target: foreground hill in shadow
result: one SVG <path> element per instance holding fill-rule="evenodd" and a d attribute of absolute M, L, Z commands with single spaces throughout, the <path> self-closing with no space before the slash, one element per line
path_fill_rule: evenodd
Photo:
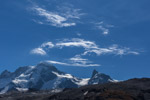
<path fill-rule="evenodd" d="M 144 79 L 132 79 L 127 81 L 116 83 L 110 83 L 98 85 L 93 85 L 82 87 L 78 89 L 68 90 L 66 90 L 62 92 L 49 97 L 47 100 L 150 100 L 150 79 L 146 78 L 142 78 Z"/>
<path fill-rule="evenodd" d="M 52 92 L 40 91 L 36 92 L 18 93 L 8 93 L 0 96 L 1 97 L 0 100 L 150 100 L 150 79 L 148 78 L 143 78 L 141 79 L 131 79 L 126 81 L 115 83 L 109 83 L 94 85 L 90 85 L 78 88 L 70 89 L 65 89 L 61 92 L 57 93 Z"/>

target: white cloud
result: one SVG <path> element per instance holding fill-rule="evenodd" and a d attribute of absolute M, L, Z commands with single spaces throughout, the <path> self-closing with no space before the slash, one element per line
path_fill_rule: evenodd
<path fill-rule="evenodd" d="M 82 34 L 81 33 L 77 33 L 77 36 L 81 36 Z"/>
<path fill-rule="evenodd" d="M 120 47 L 117 45 L 113 45 L 108 47 L 102 48 L 99 47 L 95 42 L 89 41 L 85 41 L 84 39 L 74 38 L 72 39 L 66 39 L 60 42 L 56 43 L 56 47 L 61 47 L 59 48 L 68 47 L 83 47 L 85 50 L 86 51 L 82 54 L 80 55 L 88 55 L 90 53 L 94 53 L 98 55 L 99 56 L 103 54 L 109 54 L 122 55 L 133 54 L 135 55 L 140 54 L 138 52 L 130 50 L 130 48 L 124 47 Z"/>
<path fill-rule="evenodd" d="M 106 28 L 101 25 L 96 27 L 101 30 L 102 30 L 104 35 L 110 34 L 109 33 L 109 29 Z"/>
<path fill-rule="evenodd" d="M 69 59 L 69 63 L 70 62 L 75 65 L 85 66 L 89 67 L 87 66 L 101 66 L 98 64 L 93 64 L 93 62 L 88 60 L 88 59 L 81 58 L 81 56 L 80 55 L 76 55 L 76 56 Z"/>
<path fill-rule="evenodd" d="M 83 63 L 81 64 L 92 63 L 90 62 L 86 59 L 81 58 L 80 55 L 76 55 L 75 57 L 70 58 L 70 61 L 77 63 Z"/>
<path fill-rule="evenodd" d="M 43 48 L 36 48 L 30 51 L 32 52 L 29 53 L 33 54 L 42 55 L 46 55 L 47 54 L 46 51 L 43 50 Z"/>
<path fill-rule="evenodd" d="M 35 51 L 33 48 L 33 51 L 37 52 L 38 51 L 40 55 L 41 53 L 41 56 L 43 52 L 43 55 L 45 54 L 44 51 L 47 46 L 49 48 L 47 49 L 56 48 L 71 47 L 80 47 L 84 49 L 84 52 L 81 54 L 77 54 L 81 56 L 92 54 L 91 53 L 97 54 L 96 55 L 98 56 L 106 54 L 122 55 L 125 55 L 129 54 L 138 55 L 139 53 L 140 52 L 133 51 L 129 48 L 125 47 L 120 47 L 117 45 L 113 45 L 106 47 L 100 48 L 95 42 L 91 41 L 87 41 L 83 39 L 77 38 L 74 38 L 70 39 L 65 39 L 61 41 L 55 43 L 55 44 L 51 42 L 47 42 L 42 44 L 38 49 L 36 47 Z M 33 54 L 37 54 L 38 53 L 33 53 Z"/>
<path fill-rule="evenodd" d="M 54 46 L 55 45 L 51 42 L 46 42 L 42 44 L 41 47 L 43 48 L 48 47 L 49 48 L 53 48 Z"/>
<path fill-rule="evenodd" d="M 99 64 L 94 64 L 90 61 L 86 59 L 78 58 L 80 59 L 77 58 L 73 59 L 75 58 L 71 58 L 66 61 L 68 62 L 62 62 L 49 60 L 45 62 L 48 62 L 52 64 L 55 64 L 67 66 L 72 66 L 83 67 L 87 67 L 100 66 Z"/>
<path fill-rule="evenodd" d="M 122 55 L 126 55 L 130 54 L 137 55 L 139 54 L 139 52 L 133 51 L 129 48 L 125 47 L 120 47 L 117 45 L 112 45 L 108 47 L 106 47 L 100 48 L 95 42 L 91 41 L 87 41 L 83 39 L 77 38 L 74 38 L 70 39 L 64 39 L 61 41 L 59 40 L 58 42 L 54 43 L 50 42 L 46 42 L 44 43 L 38 48 L 33 49 L 31 52 L 33 54 L 45 55 L 48 54 L 49 49 L 48 51 L 47 49 L 57 48 L 60 49 L 61 47 L 61 49 L 65 47 L 76 47 L 84 49 L 84 51 L 82 53 L 78 54 L 71 58 L 63 60 L 64 61 L 56 61 L 50 60 L 46 61 L 52 64 L 55 64 L 67 66 L 72 66 L 87 67 L 96 66 L 100 66 L 99 64 L 95 64 L 91 61 L 88 59 L 82 58 L 84 55 L 84 58 L 86 54 L 86 56 L 90 56 L 92 54 L 97 54 L 95 55 L 99 56 L 107 54 Z"/>
<path fill-rule="evenodd" d="M 66 6 L 63 5 L 63 6 L 60 7 L 60 6 L 57 7 L 60 12 L 62 12 L 61 15 L 66 17 L 67 19 L 71 19 L 69 18 L 74 19 L 80 19 L 81 16 L 85 15 L 85 13 L 78 13 L 82 10 L 80 9 L 75 9 L 74 10 L 73 5 L 68 6 L 70 5 Z"/>
<path fill-rule="evenodd" d="M 139 52 L 131 51 L 127 53 L 130 54 L 139 55 L 140 53 Z"/>
<path fill-rule="evenodd" d="M 35 21 L 33 22 L 43 25 L 41 24 L 45 24 L 43 22 L 38 20 L 32 19 L 32 21 Z"/>
<path fill-rule="evenodd" d="M 125 55 L 130 54 L 137 55 L 140 53 L 135 51 L 130 50 L 130 48 L 124 47 L 122 47 L 122 48 L 117 45 L 112 45 L 112 46 L 105 48 L 100 48 L 98 47 L 94 49 L 90 49 L 84 52 L 83 55 L 87 55 L 89 53 L 94 53 L 98 55 L 99 56 L 103 54 L 110 54 L 121 55 Z"/>
<path fill-rule="evenodd" d="M 54 44 L 51 42 L 46 42 L 44 43 L 40 46 L 39 47 L 32 50 L 31 51 L 30 53 L 32 54 L 43 55 L 41 56 L 47 55 L 47 53 L 44 49 L 48 48 L 49 49 L 54 47 Z"/>
<path fill-rule="evenodd" d="M 64 65 L 68 66 L 69 64 L 61 62 L 49 60 L 45 62 L 48 62 L 52 64 Z"/>
<path fill-rule="evenodd" d="M 40 24 L 46 24 L 58 27 L 65 27 L 74 26 L 76 25 L 76 21 L 73 19 L 80 19 L 80 16 L 84 14 L 81 13 L 80 15 L 79 11 L 80 11 L 79 9 L 75 9 L 67 7 L 63 7 L 61 8 L 63 11 L 64 12 L 60 11 L 50 11 L 40 7 L 38 5 L 34 5 L 32 8 L 33 12 L 34 10 L 38 16 L 45 18 L 46 19 L 42 21 L 36 20 L 34 18 L 34 22 L 36 22 Z"/>
<path fill-rule="evenodd" d="M 57 43 L 56 42 L 56 46 L 61 47 L 82 47 L 86 49 L 93 48 L 97 48 L 97 46 L 94 42 L 90 41 L 85 41 L 84 39 L 74 38 L 72 39 L 64 39 L 64 40 Z"/>
<path fill-rule="evenodd" d="M 97 29 L 101 30 L 103 32 L 101 33 L 105 35 L 109 34 L 109 28 L 114 27 L 113 25 L 106 24 L 102 21 L 100 22 L 95 24 Z"/>

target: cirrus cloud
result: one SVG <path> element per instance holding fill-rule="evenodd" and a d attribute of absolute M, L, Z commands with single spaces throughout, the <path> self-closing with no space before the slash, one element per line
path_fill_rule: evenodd
<path fill-rule="evenodd" d="M 76 9 L 68 7 L 63 7 L 63 5 L 60 9 L 60 7 L 57 7 L 58 11 L 51 11 L 41 7 L 34 3 L 34 4 L 30 9 L 35 12 L 37 16 L 41 17 L 41 18 L 37 20 L 33 19 L 34 22 L 36 22 L 40 24 L 44 24 L 53 26 L 58 27 L 66 27 L 75 26 L 76 24 L 75 18 L 76 19 L 80 19 L 81 16 L 85 14 L 83 13 L 79 13 L 80 11 L 80 9 Z M 40 19 L 43 18 L 45 19 Z"/>
<path fill-rule="evenodd" d="M 94 53 L 98 56 L 106 54 L 124 55 L 130 54 L 137 55 L 139 54 L 139 52 L 131 50 L 130 48 L 126 47 L 121 47 L 115 44 L 112 45 L 107 47 L 99 47 L 95 42 L 91 41 L 87 41 L 83 39 L 77 38 L 73 38 L 71 39 L 64 39 L 61 41 L 54 43 L 50 42 L 46 42 L 41 45 L 38 49 L 40 50 L 38 51 L 44 51 L 45 48 L 48 47 L 48 49 L 56 48 L 71 47 L 81 47 L 85 50 L 84 51 L 81 55 L 88 55 L 90 53 Z M 35 51 L 37 49 L 36 47 Z M 41 52 L 38 53 L 41 54 Z M 34 52 L 33 53 L 34 55 Z"/>
<path fill-rule="evenodd" d="M 47 54 L 45 50 L 42 49 L 44 48 L 36 48 L 32 50 L 31 50 L 30 54 L 31 52 L 31 54 L 42 55 L 42 56 Z"/>
<path fill-rule="evenodd" d="M 54 43 L 50 42 L 46 42 L 42 44 L 37 48 L 34 49 L 30 52 L 33 54 L 45 55 L 48 54 L 49 50 L 46 49 L 63 49 L 65 47 L 71 48 L 73 47 L 82 48 L 84 51 L 81 53 L 76 54 L 75 56 L 67 59 L 64 60 L 66 61 L 60 61 L 48 60 L 49 63 L 62 65 L 69 66 L 76 66 L 85 67 L 96 66 L 100 66 L 99 64 L 95 64 L 91 61 L 88 59 L 82 58 L 82 56 L 90 56 L 92 54 L 97 54 L 95 55 L 100 56 L 108 54 L 111 55 L 109 54 L 118 55 L 127 55 L 131 54 L 134 55 L 138 55 L 139 53 L 139 52 L 132 50 L 129 48 L 125 47 L 121 47 L 115 44 L 112 45 L 107 47 L 99 47 L 96 43 L 92 41 L 88 41 L 83 39 L 77 38 L 74 38 L 70 39 L 64 39 L 60 41 L 60 40 Z"/>
<path fill-rule="evenodd" d="M 84 59 L 77 55 L 78 56 L 73 57 L 69 59 L 65 59 L 68 60 L 64 62 L 63 60 L 63 62 L 57 61 L 48 60 L 45 62 L 48 62 L 52 64 L 63 65 L 68 66 L 72 66 L 85 67 L 91 67 L 96 66 L 94 67 L 98 66 L 97 67 L 102 65 L 98 64 L 95 64 L 91 61 L 87 60 L 89 59 Z"/>

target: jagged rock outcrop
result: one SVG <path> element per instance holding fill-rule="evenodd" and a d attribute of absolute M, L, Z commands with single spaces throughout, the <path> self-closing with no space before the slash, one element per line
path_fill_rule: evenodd
<path fill-rule="evenodd" d="M 89 81 L 88 83 L 89 85 L 94 84 L 100 84 L 104 83 L 113 82 L 113 79 L 109 76 L 105 74 L 101 73 L 97 72 L 99 71 L 94 70 L 92 74 L 92 76 Z"/>

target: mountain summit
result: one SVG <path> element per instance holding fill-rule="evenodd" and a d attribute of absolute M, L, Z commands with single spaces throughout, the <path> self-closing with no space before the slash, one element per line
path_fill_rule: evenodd
<path fill-rule="evenodd" d="M 75 88 L 86 85 L 91 84 L 97 84 L 110 82 L 111 79 L 113 81 L 108 75 L 102 74 L 98 72 L 95 69 L 91 78 L 88 78 L 84 79 L 78 78 L 70 74 L 65 73 L 60 71 L 54 66 L 49 63 L 45 62 L 41 62 L 35 66 L 27 66 L 18 68 L 15 72 L 12 72 L 12 73 L 6 70 L 0 75 L 0 93 L 2 94 L 12 90 L 21 91 L 27 91 L 30 89 L 42 90 L 53 89 L 58 89 L 71 88 Z"/>
<path fill-rule="evenodd" d="M 112 82 L 114 80 L 109 76 L 105 74 L 97 72 L 99 71 L 94 70 L 92 76 L 89 81 L 88 84 L 100 84 L 110 82 Z"/>

